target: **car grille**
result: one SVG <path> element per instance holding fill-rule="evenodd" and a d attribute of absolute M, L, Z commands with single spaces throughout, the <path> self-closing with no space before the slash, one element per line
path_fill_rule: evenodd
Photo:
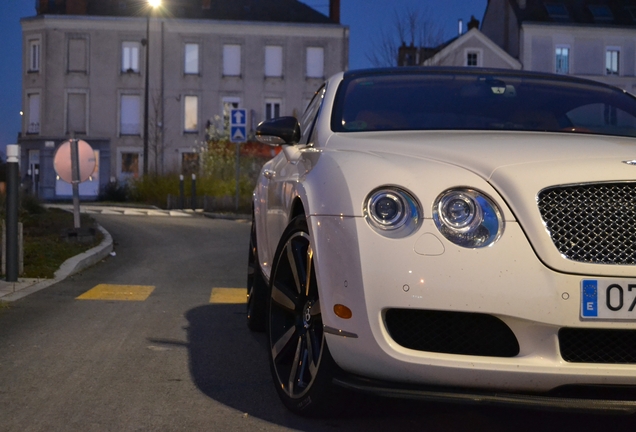
<path fill-rule="evenodd" d="M 636 264 L 636 200 L 636 183 L 605 183 L 550 188 L 541 192 L 538 197 L 539 210 L 554 243 L 560 253 L 570 260 L 588 263 L 630 265 Z"/>
<path fill-rule="evenodd" d="M 636 363 L 636 331 L 630 330 L 596 329 L 562 328 L 559 332 L 559 340 L 561 355 L 565 361 L 576 363 L 602 363 L 625 364 L 632 364 Z"/>
<path fill-rule="evenodd" d="M 481 356 L 506 357 L 513 357 L 519 354 L 519 344 L 514 334 L 504 322 L 493 316 L 484 314 L 411 309 L 388 309 L 385 315 L 385 321 L 388 332 L 395 342 L 404 347 L 415 350 L 442 353 Z"/>

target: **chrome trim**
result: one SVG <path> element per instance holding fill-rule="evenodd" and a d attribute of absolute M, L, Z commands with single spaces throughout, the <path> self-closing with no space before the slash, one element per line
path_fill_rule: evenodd
<path fill-rule="evenodd" d="M 359 338 L 357 334 L 341 330 L 328 326 L 324 325 L 322 330 L 326 333 L 344 337 L 357 338 Z"/>
<path fill-rule="evenodd" d="M 631 228 L 636 218 L 634 207 L 636 200 L 636 181 L 603 181 L 556 185 L 541 189 L 536 196 L 536 203 L 545 231 L 561 256 L 570 261 L 590 264 L 632 266 L 636 264 L 634 243 L 636 236 Z"/>

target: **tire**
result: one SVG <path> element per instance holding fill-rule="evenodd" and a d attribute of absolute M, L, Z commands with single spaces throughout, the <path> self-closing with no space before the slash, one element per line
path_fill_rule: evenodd
<path fill-rule="evenodd" d="M 312 242 L 309 235 L 305 217 L 301 216 L 294 219 L 284 232 L 273 261 L 267 321 L 270 367 L 273 379 L 280 398 L 286 407 L 297 414 L 315 417 L 333 416 L 340 413 L 341 392 L 332 383 L 332 378 L 340 371 L 330 354 L 324 337 L 317 282 L 313 262 Z"/>
<path fill-rule="evenodd" d="M 247 275 L 247 325 L 250 330 L 257 332 L 264 332 L 266 328 L 267 299 L 268 289 L 267 285 L 262 275 L 259 263 L 255 225 L 253 217 L 252 222 L 249 249 Z"/>

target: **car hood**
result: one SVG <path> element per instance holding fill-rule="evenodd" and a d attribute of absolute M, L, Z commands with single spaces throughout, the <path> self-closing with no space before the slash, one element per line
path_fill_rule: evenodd
<path fill-rule="evenodd" d="M 636 181 L 636 167 L 623 162 L 636 160 L 636 139 L 595 135 L 533 132 L 433 132 L 396 132 L 338 134 L 329 140 L 327 148 L 343 150 L 361 149 L 398 165 L 400 161 L 408 160 L 407 166 L 419 160 L 434 161 L 453 166 L 472 173 L 487 183 L 498 193 L 502 207 L 510 209 L 514 217 L 520 224 L 541 260 L 551 268 L 571 273 L 609 275 L 627 275 L 631 266 L 616 266 L 580 263 L 565 259 L 558 251 L 545 227 L 537 205 L 537 197 L 540 191 L 546 188 L 559 185 L 620 181 Z M 478 184 L 466 184 L 463 175 L 455 185 L 480 188 Z"/>

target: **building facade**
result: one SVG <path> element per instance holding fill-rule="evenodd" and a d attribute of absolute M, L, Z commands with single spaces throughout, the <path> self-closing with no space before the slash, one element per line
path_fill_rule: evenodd
<path fill-rule="evenodd" d="M 299 115 L 325 77 L 348 68 L 348 28 L 338 23 L 338 0 L 331 4 L 332 17 L 327 17 L 297 1 L 281 0 L 262 1 L 164 0 L 160 9 L 150 11 L 145 0 L 41 0 L 37 16 L 22 20 L 24 58 L 23 91 L 23 122 L 20 140 L 23 167 L 39 171 L 38 195 L 47 200 L 65 198 L 71 195 L 71 187 L 57 178 L 53 165 L 54 153 L 61 143 L 73 136 L 87 141 L 96 152 L 98 167 L 92 178 L 80 185 L 80 194 L 86 197 L 96 196 L 109 181 L 125 181 L 144 172 L 144 151 L 147 147 L 148 173 L 178 172 L 195 160 L 211 129 L 225 130 L 229 108 L 245 108 L 248 114 L 247 125 L 250 131 L 262 120 L 281 115 Z"/>
<path fill-rule="evenodd" d="M 636 0 L 489 0 L 481 28 L 482 32 L 511 56 L 518 59 L 525 70 L 573 75 L 603 82 L 636 94 Z"/>

